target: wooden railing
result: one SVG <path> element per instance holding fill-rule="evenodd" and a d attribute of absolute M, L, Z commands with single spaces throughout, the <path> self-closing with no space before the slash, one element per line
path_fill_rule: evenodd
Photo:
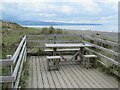
<path fill-rule="evenodd" d="M 26 48 L 26 36 L 24 36 L 21 41 L 15 52 L 13 56 L 8 59 L 0 60 L 0 66 L 4 66 L 9 67 L 9 75 L 7 76 L 0 76 L 0 83 L 9 83 L 10 84 L 8 88 L 18 88 L 19 87 L 19 83 L 20 79 L 23 66 L 23 63 L 26 62 L 26 55 L 27 57 Z"/>
<path fill-rule="evenodd" d="M 80 43 L 82 40 L 81 35 L 77 34 L 78 35 L 74 34 L 52 34 L 48 35 L 27 35 L 27 45 L 28 43 L 27 47 L 30 48 L 28 47 L 37 48 L 45 47 L 45 45 L 44 47 L 45 43 Z M 80 39 L 76 40 L 73 38 L 78 38 Z M 73 39 L 70 38 L 72 37 Z M 65 39 L 66 38 L 68 39 Z M 33 44 L 35 45 L 32 45 Z"/>
<path fill-rule="evenodd" d="M 38 43 L 36 46 L 34 44 L 34 47 L 42 47 L 42 46 L 38 44 L 41 43 L 43 43 L 44 46 L 44 43 L 79 43 L 80 42 L 85 43 L 89 43 L 93 45 L 95 48 L 101 50 L 99 51 L 103 51 L 100 53 L 98 52 L 89 48 L 86 48 L 86 50 L 93 53 L 97 55 L 99 60 L 97 61 L 99 62 L 105 66 L 106 66 L 108 65 L 101 60 L 105 60 L 106 62 L 110 62 L 118 67 L 120 67 L 120 64 L 118 58 L 120 55 L 120 53 L 117 51 L 113 49 L 117 49 L 118 51 L 118 46 L 120 45 L 116 42 L 112 42 L 112 41 L 105 40 L 98 38 L 90 36 L 77 34 L 78 35 L 72 34 L 62 34 L 56 35 L 58 34 L 54 34 L 50 35 L 28 35 L 27 38 L 27 43 L 31 43 L 30 42 L 34 43 Z M 61 37 L 65 38 L 66 37 L 71 37 L 75 38 L 76 37 L 80 39 L 77 40 L 62 40 L 58 38 L 62 38 Z M 108 53 L 112 55 L 113 56 L 115 57 L 113 58 L 107 56 L 103 53 L 102 52 Z M 104 45 L 107 45 L 113 47 L 111 48 L 107 48 L 102 46 Z M 44 38 L 50 38 L 53 37 L 53 39 L 52 40 L 48 40 Z M 40 38 L 43 37 L 43 39 L 41 40 L 38 39 Z M 34 38 L 39 38 L 36 40 L 34 40 Z M 93 43 L 90 42 L 91 39 L 93 42 Z M 100 45 L 96 44 L 98 43 L 102 44 Z M 90 40 L 87 40 L 88 39 Z M 118 76 L 118 73 L 117 74 Z"/>
<path fill-rule="evenodd" d="M 12 57 L 8 59 L 0 60 L 0 65 L 4 66 L 9 67 L 9 75 L 7 76 L 0 76 L 0 83 L 10 83 L 10 88 L 17 88 L 19 87 L 19 83 L 20 79 L 23 66 L 23 62 L 27 61 L 26 60 L 26 43 L 28 44 L 32 42 L 33 43 L 38 43 L 35 47 L 34 44 L 32 48 L 37 47 L 45 47 L 38 44 L 40 44 L 44 45 L 44 43 L 82 43 L 80 42 L 85 43 L 89 43 L 93 45 L 96 49 L 100 49 L 101 51 L 109 53 L 115 56 L 117 59 L 114 59 L 107 56 L 102 53 L 100 53 L 94 50 L 94 49 L 87 48 L 85 49 L 97 55 L 98 57 L 98 62 L 99 62 L 104 65 L 107 66 L 101 59 L 103 59 L 107 61 L 108 62 L 110 62 L 118 67 L 120 67 L 120 63 L 118 61 L 118 56 L 119 58 L 120 53 L 116 51 L 103 47 L 96 44 L 98 42 L 104 44 L 111 45 L 113 47 L 118 47 L 118 44 L 114 42 L 109 41 L 100 39 L 99 38 L 95 38 L 90 36 L 81 35 L 77 34 L 78 35 L 70 34 L 58 34 L 60 35 L 53 34 L 55 35 L 51 34 L 53 35 L 32 35 L 24 36 L 21 41 L 18 47 Z M 86 40 L 89 39 L 95 41 L 92 43 Z M 61 37 L 66 39 L 61 40 Z M 70 40 L 69 38 L 73 37 L 74 38 Z M 44 38 L 48 38 L 48 40 L 46 39 Z M 30 46 L 32 46 L 31 43 Z M 118 75 L 118 74 L 119 73 L 115 74 Z"/>

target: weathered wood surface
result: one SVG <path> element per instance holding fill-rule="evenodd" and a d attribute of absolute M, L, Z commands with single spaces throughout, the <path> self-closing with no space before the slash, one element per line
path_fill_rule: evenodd
<path fill-rule="evenodd" d="M 62 52 L 66 51 L 64 52 L 69 51 L 78 51 L 80 49 L 78 48 L 73 48 L 75 49 L 71 48 L 69 49 L 58 49 L 56 50 L 60 52 L 64 51 Z M 48 52 L 53 52 L 53 49 L 46 49 L 43 51 Z"/>
<path fill-rule="evenodd" d="M 15 80 L 17 78 L 17 74 L 19 70 L 20 64 L 21 66 L 22 59 L 24 55 L 24 51 L 26 46 L 26 42 L 23 46 L 22 51 L 21 49 L 20 55 L 15 68 L 12 74 L 13 77 L 14 75 Z"/>
<path fill-rule="evenodd" d="M 61 67 L 59 71 L 47 71 L 47 65 L 45 56 L 31 56 L 30 61 L 29 59 L 30 65 L 29 74 L 30 74 L 28 82 L 28 86 L 27 84 L 26 88 L 118 88 L 118 84 L 117 80 L 113 79 L 112 77 L 107 75 L 103 73 L 102 73 L 96 69 L 87 69 L 83 68 L 83 66 L 76 63 L 76 64 L 71 62 L 70 64 L 67 64 L 67 62 L 61 65 Z M 71 56 L 64 56 L 67 58 L 71 58 Z"/>
<path fill-rule="evenodd" d="M 22 71 L 24 60 L 25 62 L 26 56 L 26 52 L 24 51 L 21 63 L 19 67 L 18 75 L 16 80 L 15 83 L 14 88 L 18 88 L 19 84 Z M 22 48 L 25 50 L 25 47 Z"/>
<path fill-rule="evenodd" d="M 13 58 L 7 59 L 0 61 L 0 65 L 9 66 L 9 76 L 0 76 L 0 83 L 6 83 L 4 82 L 9 83 L 10 83 L 10 87 L 7 88 L 18 88 L 21 74 L 23 65 L 23 63 L 26 59 L 26 36 L 24 36 L 20 43 L 13 56 L 11 57 Z M 14 69 L 13 71 L 13 67 L 14 65 Z"/>
<path fill-rule="evenodd" d="M 0 76 L 0 83 L 10 82 L 14 82 L 14 77 L 12 76 Z"/>
<path fill-rule="evenodd" d="M 46 56 L 47 59 L 61 59 L 61 57 L 59 56 Z"/>
<path fill-rule="evenodd" d="M 92 45 L 98 49 L 99 49 L 106 52 L 110 53 L 116 56 L 119 56 L 120 54 L 120 53 L 114 51 L 103 47 L 99 46 L 95 44 L 89 43 L 91 42 L 83 41 L 84 42 Z"/>
<path fill-rule="evenodd" d="M 27 38 L 36 37 L 76 37 L 80 36 L 81 38 L 81 35 L 79 34 L 50 34 L 48 35 L 27 35 Z"/>
<path fill-rule="evenodd" d="M 19 56 L 20 51 L 24 44 L 26 39 L 26 36 L 24 36 L 24 37 L 20 43 L 17 49 L 11 59 L 12 61 L 13 59 L 14 63 L 17 61 L 17 57 Z"/>
<path fill-rule="evenodd" d="M 46 48 L 74 48 L 87 47 L 94 47 L 90 44 L 85 44 L 79 43 L 81 44 L 74 44 L 76 43 L 72 44 L 73 43 L 69 44 L 70 43 L 66 44 L 45 44 Z"/>
<path fill-rule="evenodd" d="M 4 66 L 11 66 L 13 64 L 13 60 L 9 59 L 3 59 L 5 60 L 0 60 L 0 67 L 1 65 Z"/>
<path fill-rule="evenodd" d="M 86 58 L 97 57 L 96 55 L 82 55 Z"/>
<path fill-rule="evenodd" d="M 114 59 L 108 57 L 97 52 L 88 48 L 85 49 L 91 52 L 92 52 L 98 56 L 98 57 L 103 58 L 110 62 L 111 62 L 117 66 L 120 67 L 120 63 L 119 62 L 114 60 Z"/>
<path fill-rule="evenodd" d="M 90 36 L 82 35 L 83 38 L 94 40 L 94 41 L 99 42 L 113 46 L 118 46 L 118 43 L 109 41 L 108 40 L 104 40 L 99 38 L 95 38 Z"/>
<path fill-rule="evenodd" d="M 52 43 L 56 42 L 57 43 L 78 43 L 82 41 L 80 40 L 27 40 L 28 44 L 29 42 L 40 43 Z"/>

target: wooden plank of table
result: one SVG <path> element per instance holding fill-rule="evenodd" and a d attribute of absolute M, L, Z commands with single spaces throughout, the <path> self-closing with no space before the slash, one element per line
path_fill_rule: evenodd
<path fill-rule="evenodd" d="M 84 44 L 80 43 L 82 44 L 45 44 L 45 47 L 48 48 L 74 48 L 87 47 L 93 47 L 93 45 L 89 44 Z"/>

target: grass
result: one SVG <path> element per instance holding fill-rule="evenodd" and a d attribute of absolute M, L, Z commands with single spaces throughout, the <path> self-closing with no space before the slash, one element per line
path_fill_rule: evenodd
<path fill-rule="evenodd" d="M 7 55 L 11 54 L 10 55 L 12 54 L 12 56 L 15 51 L 20 41 L 20 37 L 24 35 L 28 35 L 28 34 L 33 32 L 34 33 L 38 33 L 36 34 L 40 33 L 40 30 L 36 29 L 34 29 L 28 28 L 30 29 L 26 28 L 18 28 L 14 30 L 3 30 L 2 33 L 2 57 L 0 57 L 1 58 L 6 58 L 6 54 Z"/>
<path fill-rule="evenodd" d="M 29 28 L 17 27 L 17 28 L 9 30 L 10 29 L 5 29 L 1 31 L 3 32 L 0 32 L 2 35 L 2 55 L 1 53 L 0 58 L 4 58 L 2 59 L 6 58 L 6 55 L 13 55 L 16 49 L 20 42 L 21 37 L 23 37 L 23 35 L 27 35 L 31 34 L 35 35 L 44 34 L 51 34 L 55 33 L 60 34 L 70 34 L 67 32 L 63 31 L 60 29 L 55 29 L 51 27 L 49 28 L 42 28 L 44 29 L 40 28 L 42 29 Z M 26 85 L 26 82 L 28 78 L 29 73 L 28 72 L 29 64 L 27 59 L 27 62 L 25 63 L 24 64 L 22 73 L 20 83 L 20 84 L 23 89 Z M 107 62 L 106 63 L 104 59 L 103 62 L 105 62 L 108 66 L 107 68 L 102 66 L 102 68 L 101 69 L 107 73 L 112 74 L 110 73 L 117 70 L 116 67 L 114 67 L 111 63 Z M 35 49 L 30 48 L 30 49 L 32 53 L 32 54 L 41 55 L 43 54 L 43 52 L 41 48 L 33 48 Z M 62 38 L 57 39 L 60 40 L 58 39 L 63 40 L 80 40 L 80 38 L 79 37 L 75 38 L 77 37 L 72 38 L 64 37 Z M 53 38 L 45 38 L 33 37 L 35 38 L 31 38 L 29 39 L 42 40 L 53 40 Z M 3 66 L 2 75 L 7 75 L 8 70 L 5 66 L 4 68 Z M 106 55 L 110 57 L 112 57 L 112 55 L 110 54 L 106 54 L 106 53 L 101 51 L 98 49 L 96 49 L 96 51 Z M 36 44 L 32 43 L 27 44 L 31 46 L 31 47 L 37 45 L 37 42 Z M 108 48 L 110 49 L 113 48 L 108 45 L 104 45 L 105 48 Z M 94 43 L 94 41 L 89 39 L 86 39 L 86 41 L 93 43 Z M 101 43 L 100 42 L 97 44 L 101 46 Z M 104 36 L 103 38 L 105 38 Z"/>
<path fill-rule="evenodd" d="M 64 32 L 60 29 L 52 30 L 55 32 L 52 32 L 51 27 L 49 28 L 44 28 L 46 29 L 42 28 L 38 29 L 32 28 L 18 27 L 17 28 L 9 30 L 10 29 L 3 29 L 1 33 L 2 33 L 2 55 L 0 55 L 0 58 L 4 58 L 2 59 L 6 58 L 6 55 L 11 55 L 12 54 L 13 55 L 20 41 L 21 37 L 23 37 L 23 35 L 27 35 L 31 34 L 35 35 L 44 34 L 49 34 L 50 33 L 51 35 L 51 32 L 54 33 L 60 34 Z M 66 33 L 65 31 L 64 33 Z"/>
<path fill-rule="evenodd" d="M 29 57 L 27 57 L 26 62 L 24 62 L 21 76 L 19 86 L 20 84 L 21 88 L 25 88 L 26 87 L 29 74 L 29 70 L 28 72 L 29 68 Z"/>
<path fill-rule="evenodd" d="M 118 80 L 119 79 L 120 81 L 120 78 L 115 74 L 116 70 L 119 74 L 119 71 L 120 67 L 119 69 L 116 65 L 112 64 L 107 64 L 107 66 L 101 65 L 103 64 L 98 64 L 98 68 L 97 69 L 113 77 Z"/>

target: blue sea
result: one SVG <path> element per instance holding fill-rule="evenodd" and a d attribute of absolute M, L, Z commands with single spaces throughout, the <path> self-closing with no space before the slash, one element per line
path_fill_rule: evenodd
<path fill-rule="evenodd" d="M 101 25 L 57 25 L 55 26 L 53 25 L 54 28 L 57 28 L 69 30 L 85 30 L 98 31 L 112 32 L 118 32 L 118 26 L 114 26 L 108 25 L 109 26 Z M 42 26 L 25 26 L 23 27 L 37 28 L 49 27 L 51 26 L 46 25 L 48 26 L 44 25 Z"/>

